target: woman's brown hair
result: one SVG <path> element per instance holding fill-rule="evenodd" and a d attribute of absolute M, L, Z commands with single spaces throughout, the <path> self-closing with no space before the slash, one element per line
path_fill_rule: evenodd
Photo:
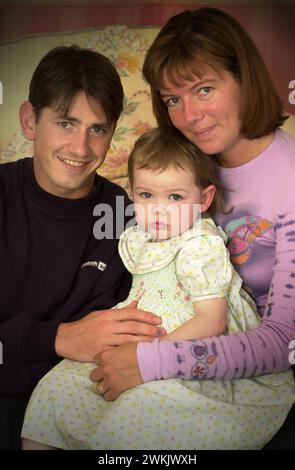
<path fill-rule="evenodd" d="M 241 88 L 241 135 L 249 139 L 261 137 L 273 131 L 283 123 L 287 117 L 283 115 L 281 102 L 275 89 L 268 70 L 258 50 L 250 37 L 238 22 L 232 17 L 221 10 L 214 8 L 206 7 L 191 11 L 185 11 L 171 18 L 158 34 L 148 51 L 143 66 L 143 74 L 151 87 L 153 110 L 159 125 L 171 125 L 167 108 L 162 99 L 159 91 L 163 86 L 163 80 L 164 72 L 175 85 L 202 75 L 202 69 L 208 65 L 218 72 L 225 70 L 231 73 Z"/>

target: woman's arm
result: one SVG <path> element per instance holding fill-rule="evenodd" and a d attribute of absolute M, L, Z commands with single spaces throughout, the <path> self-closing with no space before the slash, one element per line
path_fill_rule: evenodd
<path fill-rule="evenodd" d="M 214 299 L 208 299 L 192 303 L 194 304 L 195 316 L 167 335 L 162 338 L 165 341 L 174 341 L 194 339 L 200 339 L 212 336 L 219 336 L 225 332 L 227 321 L 227 302 L 225 298 L 218 298 Z"/>
<path fill-rule="evenodd" d="M 108 391 L 105 395 L 106 400 L 113 400 L 125 391 L 144 382 L 166 379 L 176 377 L 186 379 L 227 379 L 256 376 L 267 373 L 284 371 L 290 367 L 289 358 L 290 351 L 289 345 L 295 338 L 295 301 L 285 296 L 286 303 L 278 303 L 283 296 L 278 286 L 277 296 L 275 287 L 270 293 L 270 301 L 276 306 L 268 316 L 270 306 L 266 311 L 260 326 L 254 329 L 229 335 L 190 341 L 186 340 L 178 341 L 163 341 L 157 340 L 145 343 L 130 343 L 119 346 L 96 356 L 95 361 L 99 366 L 90 374 L 93 381 L 103 379 L 103 386 Z M 290 275 L 281 271 L 275 270 L 274 281 L 278 281 L 277 276 L 284 284 Z"/>
<path fill-rule="evenodd" d="M 290 367 L 289 357 L 291 341 L 295 341 L 295 239 L 294 235 L 295 219 L 295 195 L 289 202 L 289 211 L 286 203 L 286 209 L 279 213 L 285 217 L 278 220 L 276 228 L 277 235 L 276 254 L 277 261 L 274 267 L 272 280 L 262 322 L 257 328 L 243 332 L 191 341 L 162 341 L 156 340 L 152 342 L 133 344 L 126 344 L 112 349 L 112 357 L 105 356 L 103 363 L 104 367 L 111 368 L 112 364 L 121 364 L 124 358 L 124 388 L 116 380 L 116 372 L 109 374 L 108 379 L 111 387 L 115 390 L 114 395 L 118 396 L 122 392 L 143 382 L 176 377 L 187 379 L 227 379 L 256 376 L 263 374 L 283 371 Z M 94 375 L 105 376 L 99 369 L 95 369 Z M 101 357 L 96 357 L 99 364 Z"/>
<path fill-rule="evenodd" d="M 160 341 L 145 344 L 139 343 L 137 349 L 137 356 L 142 377 L 144 381 L 156 380 L 163 378 L 182 377 L 188 379 L 227 379 L 256 376 L 267 373 L 280 372 L 289 368 L 290 343 L 295 339 L 295 224 L 295 193 L 286 202 L 284 209 L 279 212 L 278 219 L 275 224 L 276 232 L 276 262 L 273 268 L 273 274 L 262 322 L 257 328 L 224 336 L 193 341 L 170 342 Z"/>
<path fill-rule="evenodd" d="M 151 343 L 137 343 L 137 357 L 141 376 L 144 382 L 175 377 L 180 377 L 186 379 L 227 379 L 256 376 L 267 373 L 280 372 L 289 368 L 290 364 L 288 358 L 290 352 L 289 344 L 295 337 L 294 327 L 289 319 L 286 324 L 283 320 L 278 322 L 274 318 L 271 322 L 266 318 L 258 328 L 244 332 L 235 333 L 227 336 L 222 336 L 193 341 L 170 342 L 157 340 Z"/>

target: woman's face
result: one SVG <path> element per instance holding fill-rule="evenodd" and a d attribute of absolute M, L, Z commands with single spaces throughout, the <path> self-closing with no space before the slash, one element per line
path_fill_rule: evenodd
<path fill-rule="evenodd" d="M 159 90 L 164 103 L 166 104 L 169 116 L 173 125 L 177 128 L 191 141 L 208 154 L 220 154 L 226 158 L 234 157 L 235 153 L 239 150 L 242 139 L 240 132 L 241 123 L 240 116 L 240 86 L 229 72 L 223 70 L 220 75 L 211 68 L 207 66 L 201 79 L 196 76 L 194 80 L 184 82 L 177 87 L 170 81 L 166 73 L 164 76 L 164 87 Z"/>

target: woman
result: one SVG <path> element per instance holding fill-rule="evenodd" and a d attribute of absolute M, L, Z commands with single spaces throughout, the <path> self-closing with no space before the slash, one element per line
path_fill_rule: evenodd
<path fill-rule="evenodd" d="M 246 378 L 289 369 L 290 344 L 295 337 L 295 191 L 295 140 L 279 128 L 284 121 L 281 104 L 263 60 L 249 36 L 234 19 L 220 10 L 211 7 L 181 13 L 170 19 L 160 32 L 148 52 L 144 63 L 143 72 L 151 87 L 153 107 L 159 125 L 172 125 L 179 129 L 188 139 L 214 158 L 221 181 L 227 189 L 225 196 L 228 213 L 217 215 L 216 220 L 228 234 L 231 259 L 255 301 L 262 319 L 261 325 L 249 331 L 191 342 L 185 341 L 174 343 L 159 341 L 121 346 L 98 355 L 95 362 L 100 366 L 91 373 L 92 380 L 99 380 L 106 399 L 112 400 L 124 391 L 143 382 L 178 377 L 196 380 Z M 210 363 L 198 358 L 194 353 L 197 344 L 210 352 Z"/>

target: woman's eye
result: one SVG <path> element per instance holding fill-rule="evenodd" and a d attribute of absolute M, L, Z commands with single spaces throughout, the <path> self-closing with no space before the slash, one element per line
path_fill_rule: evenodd
<path fill-rule="evenodd" d="M 200 94 L 205 95 L 206 95 L 211 92 L 213 88 L 210 86 L 205 86 L 207 87 L 202 87 L 200 90 Z"/>
<path fill-rule="evenodd" d="M 168 99 L 165 102 L 165 103 L 167 106 L 168 107 L 172 107 L 178 104 L 179 102 L 179 98 L 177 97 L 172 97 Z"/>
<path fill-rule="evenodd" d="M 182 196 L 181 196 L 178 194 L 171 194 L 169 197 L 170 200 L 175 201 L 179 201 L 183 199 Z"/>

